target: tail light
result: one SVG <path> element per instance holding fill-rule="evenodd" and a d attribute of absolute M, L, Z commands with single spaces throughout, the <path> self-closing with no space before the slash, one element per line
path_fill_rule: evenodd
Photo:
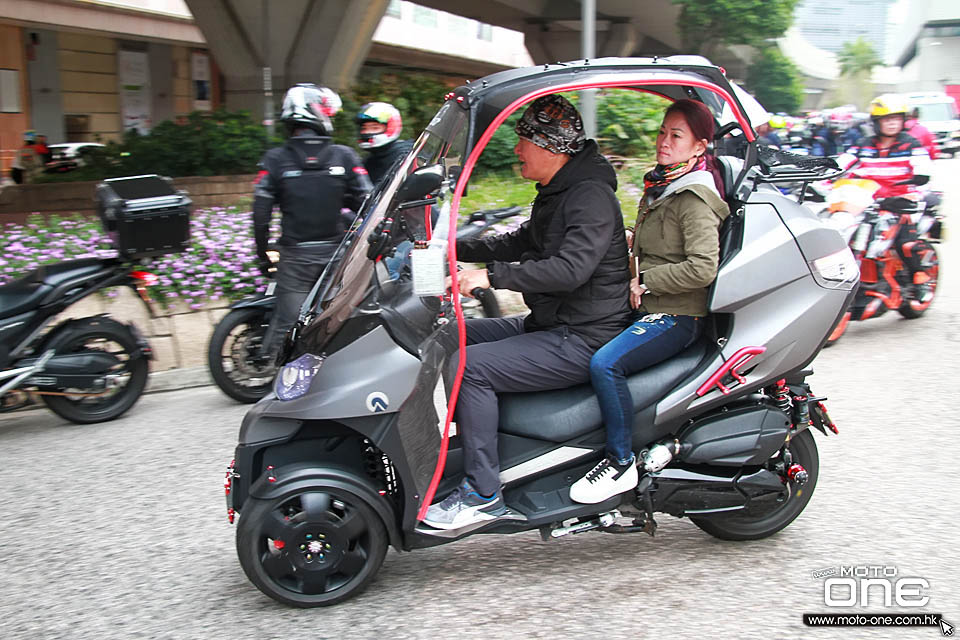
<path fill-rule="evenodd" d="M 817 283 L 826 288 L 850 290 L 855 286 L 859 279 L 859 266 L 849 247 L 845 247 L 841 250 L 810 262 L 811 271 Z"/>
<path fill-rule="evenodd" d="M 153 286 L 159 283 L 159 277 L 150 272 L 142 271 L 132 271 L 130 274 L 131 277 L 143 283 L 144 286 Z"/>

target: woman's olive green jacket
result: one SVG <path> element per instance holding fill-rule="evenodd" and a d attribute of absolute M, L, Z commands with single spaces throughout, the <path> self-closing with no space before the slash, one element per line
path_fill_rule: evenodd
<path fill-rule="evenodd" d="M 702 317 L 708 314 L 707 299 L 708 289 L 716 277 L 719 257 L 719 226 L 729 213 L 729 208 L 717 192 L 712 175 L 706 171 L 694 171 L 679 178 L 667 186 L 663 194 L 652 202 L 646 197 L 641 202 L 634 234 L 633 255 L 637 261 L 636 268 L 649 292 L 642 295 L 640 310 L 647 313 L 661 313 Z"/>

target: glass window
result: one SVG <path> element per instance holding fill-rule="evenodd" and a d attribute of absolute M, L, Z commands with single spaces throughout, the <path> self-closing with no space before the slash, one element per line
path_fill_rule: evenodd
<path fill-rule="evenodd" d="M 447 17 L 447 30 L 450 35 L 466 38 L 469 34 L 472 20 L 464 17 L 448 14 Z"/>
<path fill-rule="evenodd" d="M 5 113 L 21 113 L 20 86 L 19 71 L 14 69 L 0 69 L 0 112 Z"/>
<path fill-rule="evenodd" d="M 385 12 L 385 16 L 399 19 L 402 17 L 401 4 L 401 0 L 390 0 L 390 1 Z"/>
<path fill-rule="evenodd" d="M 477 35 L 478 39 L 488 41 L 492 41 L 492 27 L 490 24 L 482 23 L 478 23 L 478 30 Z"/>
<path fill-rule="evenodd" d="M 436 10 L 414 5 L 413 19 L 415 23 L 423 26 L 437 28 L 437 14 Z"/>

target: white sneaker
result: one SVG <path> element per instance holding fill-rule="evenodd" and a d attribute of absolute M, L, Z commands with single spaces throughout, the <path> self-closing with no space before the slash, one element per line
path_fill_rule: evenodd
<path fill-rule="evenodd" d="M 632 489 L 638 484 L 639 478 L 635 459 L 625 466 L 621 466 L 608 457 L 603 460 L 583 477 L 572 485 L 570 489 L 570 499 L 575 502 L 585 504 L 596 504 Z"/>

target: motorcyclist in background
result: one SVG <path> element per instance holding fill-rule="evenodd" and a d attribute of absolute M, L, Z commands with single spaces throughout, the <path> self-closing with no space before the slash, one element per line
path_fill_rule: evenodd
<path fill-rule="evenodd" d="M 850 174 L 856 177 L 872 180 L 881 185 L 874 197 L 878 199 L 900 197 L 918 201 L 924 199 L 924 195 L 916 188 L 929 182 L 932 166 L 929 154 L 919 141 L 904 132 L 907 109 L 905 100 L 897 94 L 884 94 L 874 99 L 870 105 L 870 113 L 875 135 L 869 138 L 864 137 L 837 160 L 841 166 L 850 166 L 858 157 L 859 163 Z M 921 269 L 916 255 L 906 255 L 902 248 L 903 243 L 910 239 L 911 234 L 915 238 L 916 224 L 903 226 L 897 241 L 897 247 L 905 265 L 913 274 Z"/>
<path fill-rule="evenodd" d="M 919 141 L 907 134 L 904 130 L 907 108 L 903 98 L 895 94 L 884 94 L 874 99 L 870 105 L 870 114 L 875 133 L 873 137 L 863 137 L 847 151 L 849 155 L 859 159 L 861 163 L 851 172 L 857 177 L 876 181 L 882 186 L 875 196 L 881 198 L 896 196 L 920 196 L 916 186 L 928 183 L 932 167 L 929 155 Z M 846 167 L 852 162 L 853 158 L 847 158 Z"/>
<path fill-rule="evenodd" d="M 279 241 L 280 261 L 278 265 L 276 294 L 277 305 L 263 342 L 262 352 L 265 358 L 276 352 L 282 338 L 298 317 L 299 308 L 333 254 L 354 216 L 344 214 L 342 210 L 358 211 L 372 184 L 356 152 L 349 147 L 333 144 L 330 137 L 333 133 L 332 118 L 342 107 L 340 97 L 330 89 L 308 83 L 301 83 L 289 89 L 284 98 L 281 116 L 290 136 L 284 145 L 268 150 L 261 160 L 259 173 L 256 180 L 253 213 L 254 232 L 260 269 L 266 276 L 271 265 L 267 256 L 269 229 L 273 206 L 279 206 L 282 214 L 282 232 Z"/>
<path fill-rule="evenodd" d="M 919 121 L 919 108 L 914 108 L 905 123 L 905 129 L 910 136 L 915 138 L 926 148 L 931 159 L 934 160 L 938 158 L 938 150 L 936 144 L 934 135 L 924 126 Z"/>
<path fill-rule="evenodd" d="M 371 180 L 376 186 L 387 173 L 397 159 L 406 155 L 412 147 L 412 142 L 398 139 L 402 130 L 402 120 L 400 112 L 391 104 L 382 102 L 372 102 L 362 106 L 356 117 L 358 128 L 358 143 L 361 149 L 369 151 L 363 162 Z"/>

